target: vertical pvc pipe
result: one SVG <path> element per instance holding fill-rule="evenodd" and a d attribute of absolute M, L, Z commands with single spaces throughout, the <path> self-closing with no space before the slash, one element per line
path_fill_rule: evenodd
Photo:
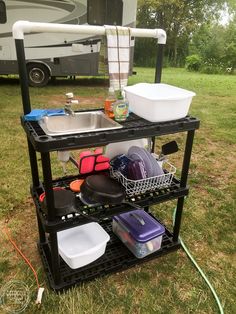
<path fill-rule="evenodd" d="M 163 59 L 164 45 L 162 44 L 158 44 L 157 51 L 156 61 L 155 78 L 155 83 L 160 83 L 161 81 L 162 69 Z M 155 150 L 155 136 L 153 136 L 152 139 L 152 146 L 151 151 L 154 152 Z"/>
<path fill-rule="evenodd" d="M 25 57 L 24 43 L 23 39 L 16 39 L 15 42 L 17 56 L 19 73 L 20 82 L 22 99 L 24 115 L 30 112 L 31 110 L 29 91 L 28 82 L 28 78 L 26 66 Z M 39 186 L 39 182 L 38 167 L 37 162 L 36 153 L 32 145 L 28 139 L 28 148 L 30 160 L 31 168 L 32 180 L 33 184 L 35 187 Z"/>
<path fill-rule="evenodd" d="M 16 39 L 15 41 L 16 51 L 18 63 L 19 74 L 21 90 L 23 107 L 24 111 L 24 115 L 30 113 L 31 109 L 31 108 L 28 83 L 28 77 L 26 65 L 25 55 L 24 44 L 24 40 L 22 39 Z"/>
<path fill-rule="evenodd" d="M 162 68 L 163 62 L 164 46 L 163 44 L 158 44 L 157 52 L 156 65 L 155 79 L 155 83 L 159 83 L 161 82 Z"/>

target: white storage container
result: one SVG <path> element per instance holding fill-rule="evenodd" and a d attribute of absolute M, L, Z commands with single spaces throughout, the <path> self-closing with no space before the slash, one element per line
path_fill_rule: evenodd
<path fill-rule="evenodd" d="M 108 144 L 105 148 L 105 153 L 104 151 L 105 156 L 110 158 L 111 159 L 120 154 L 127 154 L 128 151 L 131 146 L 136 146 L 144 148 L 148 150 L 149 152 L 151 149 L 151 140 L 148 138 L 141 138 L 143 139 L 138 139 L 127 141 L 117 142 Z"/>
<path fill-rule="evenodd" d="M 106 245 L 110 238 L 109 234 L 97 223 L 93 222 L 61 231 L 57 233 L 58 239 L 58 243 L 59 253 L 63 260 L 68 264 L 70 268 L 75 269 L 86 265 L 96 260 L 105 253 Z"/>
<path fill-rule="evenodd" d="M 161 83 L 156 83 L 152 84 L 146 83 L 139 83 L 132 86 L 128 86 L 124 88 L 127 98 L 129 102 L 130 109 L 132 112 L 145 119 L 152 122 L 158 122 L 169 121 L 179 119 L 185 117 L 188 113 L 189 108 L 192 100 L 192 97 L 196 95 L 194 92 L 190 91 L 170 85 Z"/>

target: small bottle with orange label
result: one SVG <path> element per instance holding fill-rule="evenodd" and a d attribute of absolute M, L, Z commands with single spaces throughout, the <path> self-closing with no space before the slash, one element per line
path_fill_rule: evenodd
<path fill-rule="evenodd" d="M 113 87 L 110 87 L 108 91 L 108 94 L 105 100 L 104 105 L 104 110 L 106 115 L 111 118 L 114 118 L 114 116 L 112 104 L 116 101 L 116 97 Z"/>

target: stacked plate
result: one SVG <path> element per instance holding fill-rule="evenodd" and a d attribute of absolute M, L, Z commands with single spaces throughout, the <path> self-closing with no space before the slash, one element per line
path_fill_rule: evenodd
<path fill-rule="evenodd" d="M 146 149 L 136 146 L 132 146 L 128 151 L 127 157 L 132 161 L 128 164 L 128 175 L 129 179 L 131 179 L 135 180 L 148 178 L 162 175 L 164 174 L 163 170 L 151 153 L 149 153 Z"/>

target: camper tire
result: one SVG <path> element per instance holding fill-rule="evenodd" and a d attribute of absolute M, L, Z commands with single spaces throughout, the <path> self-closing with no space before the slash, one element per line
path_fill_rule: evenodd
<path fill-rule="evenodd" d="M 28 81 L 29 85 L 33 87 L 41 87 L 46 86 L 49 80 L 50 76 L 49 70 L 48 69 L 45 65 L 38 63 L 29 63 L 28 65 L 27 63 Z"/>

